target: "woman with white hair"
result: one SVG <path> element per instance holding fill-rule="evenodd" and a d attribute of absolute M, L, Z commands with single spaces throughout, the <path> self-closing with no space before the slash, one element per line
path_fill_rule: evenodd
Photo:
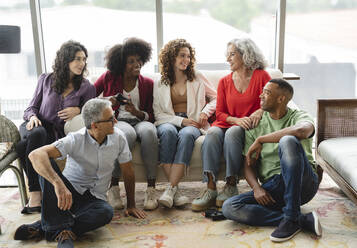
<path fill-rule="evenodd" d="M 201 211 L 215 205 L 221 207 L 226 199 L 234 195 L 238 194 L 237 183 L 237 177 L 243 162 L 242 151 L 244 147 L 245 130 L 253 128 L 257 126 L 261 118 L 263 111 L 260 107 L 260 101 L 259 97 L 266 83 L 271 79 L 269 75 L 264 69 L 266 66 L 266 62 L 260 50 L 250 38 L 232 39 L 227 45 L 226 57 L 232 72 L 228 75 L 220 79 L 217 91 L 216 120 L 208 131 L 202 146 L 201 152 L 203 164 L 203 173 L 204 181 L 207 182 L 207 189 L 197 198 L 192 203 L 192 210 L 197 211 Z M 220 162 L 222 151 L 224 156 L 226 164 L 226 184 L 221 192 L 217 194 L 216 182 L 220 166 Z"/>

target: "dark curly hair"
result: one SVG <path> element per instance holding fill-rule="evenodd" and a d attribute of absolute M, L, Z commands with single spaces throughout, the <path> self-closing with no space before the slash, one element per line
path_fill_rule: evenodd
<path fill-rule="evenodd" d="M 190 52 L 191 59 L 189 64 L 184 72 L 186 74 L 188 81 L 193 81 L 195 78 L 195 72 L 194 68 L 196 60 L 195 57 L 195 51 L 193 47 L 184 39 L 176 39 L 168 42 L 160 51 L 159 58 L 159 62 L 161 77 L 161 83 L 168 85 L 173 85 L 175 79 L 174 66 L 176 58 L 181 48 L 188 48 Z"/>
<path fill-rule="evenodd" d="M 111 72 L 116 76 L 123 76 L 125 69 L 127 61 L 127 57 L 133 55 L 138 55 L 143 64 L 147 63 L 151 58 L 152 52 L 152 48 L 151 44 L 139 38 L 132 37 L 124 40 L 123 44 L 119 44 L 112 46 L 105 57 L 106 61 L 106 66 L 110 72 Z"/>
<path fill-rule="evenodd" d="M 63 43 L 59 50 L 57 51 L 55 60 L 53 66 L 52 65 L 53 72 L 52 76 L 53 80 L 52 88 L 59 94 L 62 94 L 67 87 L 70 81 L 70 74 L 69 63 L 73 61 L 77 52 L 82 51 L 84 52 L 86 57 L 88 57 L 88 53 L 86 48 L 78 42 L 70 40 L 64 43 Z M 86 63 L 80 75 L 75 75 L 72 80 L 72 83 L 75 91 L 79 89 L 83 79 L 83 75 L 87 73 L 87 65 Z"/>

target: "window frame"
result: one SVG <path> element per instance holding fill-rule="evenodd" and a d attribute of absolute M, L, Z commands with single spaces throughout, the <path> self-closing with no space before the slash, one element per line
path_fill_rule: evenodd
<path fill-rule="evenodd" d="M 37 76 L 47 72 L 45 56 L 45 52 L 43 38 L 42 22 L 41 15 L 40 0 L 30 0 L 30 7 L 32 24 L 36 65 Z M 279 6 L 277 6 L 276 14 L 275 41 L 275 51 L 274 64 L 275 69 L 279 69 L 283 74 L 284 58 L 284 50 L 285 32 L 286 10 L 286 0 L 279 0 Z M 163 45 L 163 15 L 162 0 L 155 0 L 156 10 L 156 26 L 157 34 L 156 32 L 157 44 L 157 57 L 159 56 L 159 52 Z"/>

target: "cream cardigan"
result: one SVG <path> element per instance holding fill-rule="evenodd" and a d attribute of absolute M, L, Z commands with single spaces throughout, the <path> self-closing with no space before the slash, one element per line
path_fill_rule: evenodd
<path fill-rule="evenodd" d="M 216 95 L 217 95 L 215 87 L 208 81 L 202 73 L 196 71 L 196 77 L 193 82 L 188 81 L 186 84 L 187 88 L 187 114 L 188 118 L 198 122 L 200 113 L 205 113 L 208 117 L 212 116 L 216 109 Z M 155 81 L 153 93 L 154 97 L 153 103 L 153 107 L 155 119 L 155 125 L 157 126 L 164 123 L 170 123 L 176 126 L 181 127 L 182 120 L 185 118 L 176 116 L 173 109 L 171 98 L 170 86 L 168 85 L 162 84 L 160 79 Z M 209 128 L 208 122 L 201 132 L 203 132 Z M 208 103 L 205 102 L 207 98 Z"/>

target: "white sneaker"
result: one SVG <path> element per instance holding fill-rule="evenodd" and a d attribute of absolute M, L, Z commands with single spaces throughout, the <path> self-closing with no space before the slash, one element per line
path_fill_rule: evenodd
<path fill-rule="evenodd" d="M 148 187 L 145 193 L 144 200 L 144 209 L 147 210 L 153 210 L 157 208 L 158 206 L 158 204 L 155 193 L 156 193 L 156 191 L 154 187 Z"/>
<path fill-rule="evenodd" d="M 113 209 L 117 210 L 125 208 L 124 207 L 124 205 L 121 199 L 120 193 L 120 189 L 118 185 L 117 185 L 109 188 L 108 193 L 108 202 L 113 208 Z"/>
<path fill-rule="evenodd" d="M 184 196 L 177 186 L 177 189 L 173 199 L 173 202 L 174 206 L 179 207 L 184 205 L 190 202 L 189 201 L 189 200 L 187 196 Z"/>
<path fill-rule="evenodd" d="M 170 185 L 171 186 L 167 187 L 165 191 L 159 199 L 159 203 L 165 206 L 165 207 L 172 208 L 173 204 L 173 199 L 175 194 L 177 190 L 177 186 L 173 187 Z"/>

